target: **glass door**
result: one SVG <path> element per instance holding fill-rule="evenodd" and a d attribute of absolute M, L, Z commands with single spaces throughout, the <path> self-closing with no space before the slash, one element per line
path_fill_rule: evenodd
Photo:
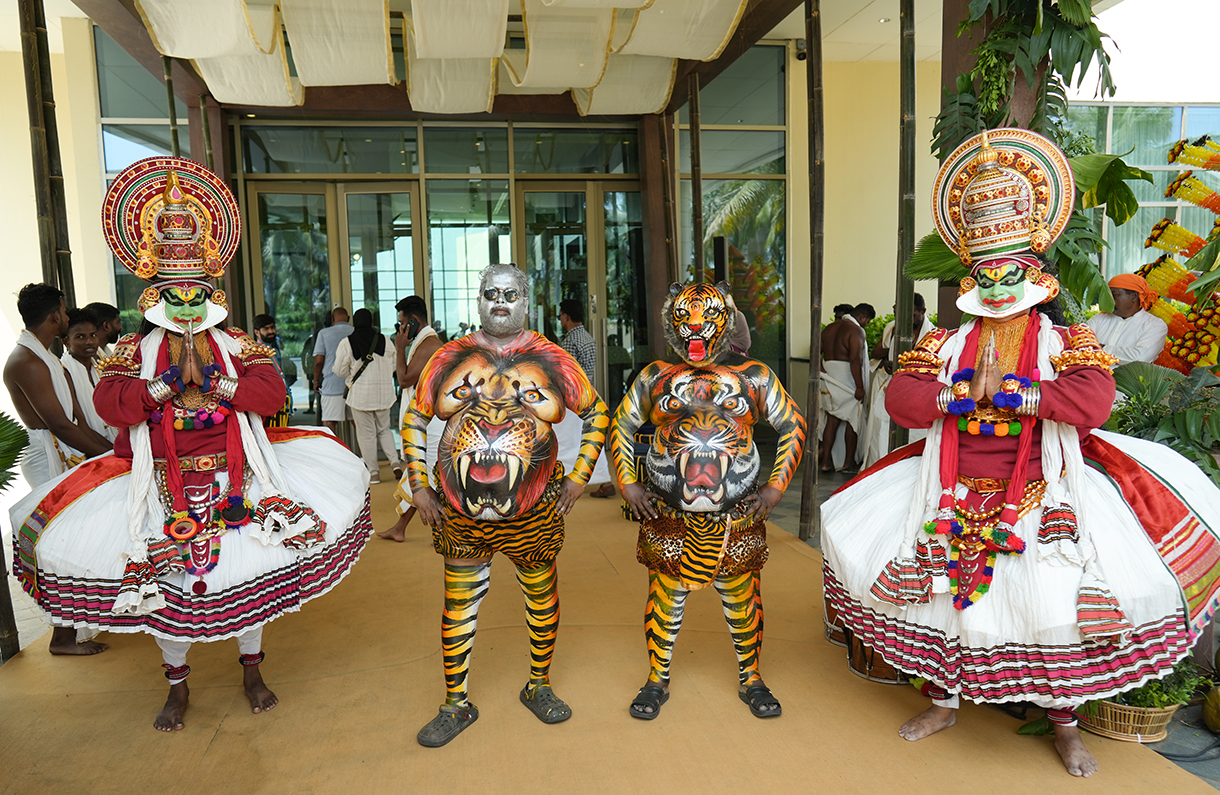
<path fill-rule="evenodd" d="M 621 401 L 639 369 L 652 360 L 649 348 L 649 328 L 645 287 L 643 214 L 639 186 L 616 183 L 599 183 L 604 261 L 604 315 L 595 336 L 599 343 L 599 364 L 603 369 L 605 389 L 601 394 L 609 406 L 615 408 Z"/>
<path fill-rule="evenodd" d="M 564 335 L 558 317 L 559 304 L 566 299 L 575 299 L 585 306 L 585 326 L 593 333 L 590 308 L 597 304 L 590 286 L 589 237 L 586 219 L 586 189 L 583 183 L 554 186 L 518 182 L 521 199 L 519 203 L 525 231 L 522 241 L 525 254 L 517 259 L 526 269 L 532 280 L 529 327 L 558 342 Z"/>
<path fill-rule="evenodd" d="M 330 225 L 336 215 L 334 189 L 330 184 L 278 183 L 248 183 L 248 207 L 252 207 L 250 238 L 255 311 L 272 315 L 276 320 L 283 357 L 297 367 L 297 378 L 290 387 L 295 405 L 303 410 L 310 404 L 313 367 L 313 341 L 318 330 L 328 323 L 328 314 L 338 296 L 332 288 L 339 285 L 337 242 Z"/>
<path fill-rule="evenodd" d="M 343 268 L 341 274 L 345 299 L 349 301 L 352 309 L 369 308 L 383 334 L 394 335 L 397 318 L 395 303 L 412 294 L 426 296 L 427 280 L 422 267 L 422 238 L 414 220 L 420 217 L 416 187 L 410 183 L 366 184 L 349 184 L 339 186 L 343 211 L 340 232 Z"/>
<path fill-rule="evenodd" d="M 517 180 L 518 206 L 524 234 L 519 239 L 518 262 L 523 264 L 533 280 L 529 326 L 557 342 L 564 336 L 558 317 L 559 302 L 572 298 L 582 303 L 585 310 L 584 325 L 597 344 L 597 364 L 593 383 L 612 409 L 619 404 L 638 366 L 649 360 L 644 286 L 642 209 L 638 182 L 536 182 Z"/>

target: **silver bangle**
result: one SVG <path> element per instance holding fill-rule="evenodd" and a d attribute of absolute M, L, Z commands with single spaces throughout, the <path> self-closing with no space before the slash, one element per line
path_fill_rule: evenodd
<path fill-rule="evenodd" d="M 948 414 L 948 405 L 953 399 L 952 387 L 947 386 L 942 388 L 938 394 L 936 400 L 937 407 L 940 413 L 944 414 Z"/>
<path fill-rule="evenodd" d="M 226 375 L 221 375 L 216 377 L 216 382 L 214 390 L 217 394 L 226 400 L 232 401 L 237 387 L 237 378 Z"/>
<path fill-rule="evenodd" d="M 1031 386 L 1017 390 L 1022 398 L 1022 403 L 1017 409 L 1017 414 L 1025 416 L 1037 416 L 1040 406 L 1041 393 L 1040 386 Z"/>
<path fill-rule="evenodd" d="M 147 389 L 149 394 L 156 403 L 163 404 L 171 400 L 173 396 L 173 390 L 159 378 L 152 378 L 147 383 Z"/>

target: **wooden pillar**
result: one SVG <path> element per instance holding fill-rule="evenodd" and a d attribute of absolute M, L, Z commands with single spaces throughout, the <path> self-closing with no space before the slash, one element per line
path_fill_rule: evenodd
<path fill-rule="evenodd" d="M 688 102 L 692 213 L 692 244 L 693 278 L 695 283 L 705 282 L 704 253 L 704 225 L 702 195 L 701 140 L 700 81 L 698 72 L 692 72 L 689 78 L 689 98 Z"/>
<path fill-rule="evenodd" d="M 914 248 L 915 202 L 915 75 L 916 70 L 914 16 L 914 0 L 900 0 L 900 123 L 898 237 L 896 277 L 896 304 L 895 321 L 896 355 L 911 350 L 913 343 L 914 282 L 904 275 L 904 267 Z M 890 422 L 889 450 L 906 444 L 909 439 L 909 430 L 895 422 Z"/>
<path fill-rule="evenodd" d="M 669 265 L 671 254 L 670 222 L 667 218 L 666 183 L 671 178 L 664 165 L 663 149 L 667 132 L 664 121 L 665 117 L 660 115 L 641 116 L 638 124 L 641 154 L 641 185 L 644 210 L 645 260 L 646 277 L 645 282 L 649 350 L 654 360 L 664 358 L 666 343 L 660 324 L 661 309 L 671 282 Z"/>
<path fill-rule="evenodd" d="M 801 540 L 809 540 L 820 528 L 820 513 L 813 509 L 819 485 L 816 432 L 820 392 L 820 362 L 821 358 L 819 324 L 821 315 L 823 271 L 825 174 L 823 89 L 822 80 L 822 46 L 820 12 L 820 0 L 805 0 L 805 34 L 807 45 L 807 102 L 809 142 L 810 228 L 810 316 L 812 325 L 806 416 L 811 431 L 807 437 L 798 534 Z M 816 451 L 811 457 L 809 449 Z"/>
<path fill-rule="evenodd" d="M 59 148 L 45 16 L 42 0 L 18 0 L 22 47 L 30 128 L 35 197 L 44 282 L 64 291 L 68 306 L 75 306 L 74 283 L 71 266 L 63 169 Z"/>

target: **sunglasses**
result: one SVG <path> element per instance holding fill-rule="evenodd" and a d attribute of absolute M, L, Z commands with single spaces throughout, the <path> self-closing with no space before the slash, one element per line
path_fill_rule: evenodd
<path fill-rule="evenodd" d="M 503 289 L 499 288 L 487 287 L 482 292 L 483 298 L 488 301 L 494 301 L 501 297 L 508 303 L 515 303 L 519 297 L 519 291 L 514 288 Z"/>

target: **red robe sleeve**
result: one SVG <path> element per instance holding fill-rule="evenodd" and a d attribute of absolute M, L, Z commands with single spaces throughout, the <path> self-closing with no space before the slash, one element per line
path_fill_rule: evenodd
<path fill-rule="evenodd" d="M 937 397 L 945 385 L 932 374 L 899 371 L 893 376 L 886 390 L 885 406 L 892 420 L 904 427 L 912 429 L 923 429 L 930 428 L 933 422 L 946 416 L 937 406 Z"/>

